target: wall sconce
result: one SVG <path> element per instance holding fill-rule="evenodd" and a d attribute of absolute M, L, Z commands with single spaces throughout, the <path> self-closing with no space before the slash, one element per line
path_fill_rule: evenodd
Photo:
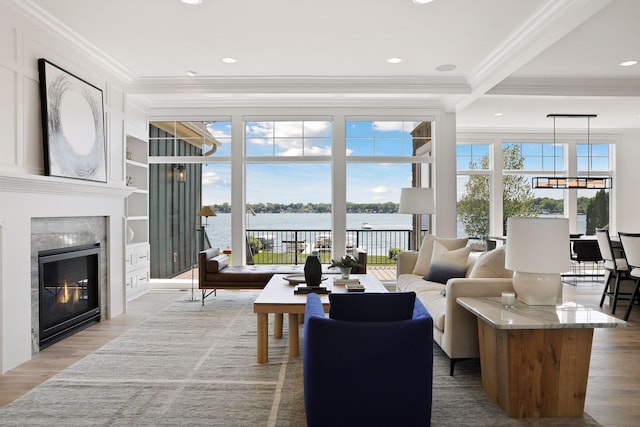
<path fill-rule="evenodd" d="M 185 183 L 187 178 L 187 174 L 186 167 L 185 165 L 174 165 L 174 167 L 173 167 L 176 180 L 176 182 L 181 183 Z"/>

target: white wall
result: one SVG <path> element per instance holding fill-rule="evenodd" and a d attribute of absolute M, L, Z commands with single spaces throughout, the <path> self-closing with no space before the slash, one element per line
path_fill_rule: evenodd
<path fill-rule="evenodd" d="M 621 140 L 616 150 L 616 156 L 615 160 L 616 172 L 613 183 L 615 188 L 616 222 L 616 228 L 613 232 L 619 231 L 640 233 L 640 181 L 638 177 L 640 176 L 640 129 L 623 130 Z"/>
<path fill-rule="evenodd" d="M 26 20 L 4 4 L 0 4 L 0 110 L 0 251 L 0 372 L 3 373 L 31 358 L 31 293 L 30 289 L 31 265 L 31 217 L 82 216 L 103 216 L 108 217 L 108 317 L 117 316 L 125 311 L 124 262 L 124 199 L 130 192 L 124 185 L 124 91 L 120 89 L 124 85 L 74 47 Z M 38 68 L 37 58 L 44 58 L 102 89 L 105 103 L 105 120 L 107 151 L 107 184 L 44 176 Z"/>

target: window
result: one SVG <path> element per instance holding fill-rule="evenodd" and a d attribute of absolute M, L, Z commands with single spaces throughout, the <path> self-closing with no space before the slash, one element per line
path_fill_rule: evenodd
<path fill-rule="evenodd" d="M 247 121 L 245 127 L 246 156 L 330 156 L 332 147 L 332 129 L 330 121 Z"/>
<path fill-rule="evenodd" d="M 611 169 L 610 163 L 609 148 L 609 144 L 577 144 L 576 148 L 577 158 L 577 169 L 582 174 L 588 171 L 605 172 L 609 173 Z"/>
<path fill-rule="evenodd" d="M 563 145 L 558 143 L 536 143 L 508 142 L 503 144 L 503 151 L 506 154 L 514 153 L 514 155 L 507 155 L 503 156 L 503 170 L 509 170 L 540 171 L 555 171 L 560 172 L 564 171 L 564 152 Z"/>
<path fill-rule="evenodd" d="M 352 156 L 404 156 L 421 155 L 426 148 L 430 152 L 431 132 L 431 122 L 397 121 L 347 121 L 346 126 L 346 143 L 347 155 Z"/>
<path fill-rule="evenodd" d="M 456 147 L 456 161 L 458 173 L 457 182 L 457 237 L 467 236 L 474 239 L 485 240 L 489 236 L 490 224 L 490 172 L 492 168 L 490 144 L 461 144 Z"/>
<path fill-rule="evenodd" d="M 223 121 L 165 121 L 151 122 L 152 127 L 159 129 L 150 135 L 150 143 L 153 153 L 153 145 L 157 146 L 157 155 L 168 156 L 202 156 L 206 157 L 217 156 L 231 156 L 231 121 Z"/>
<path fill-rule="evenodd" d="M 490 160 L 489 156 L 490 148 L 489 144 L 461 144 L 456 147 L 456 156 L 457 170 L 486 170 L 490 169 Z"/>

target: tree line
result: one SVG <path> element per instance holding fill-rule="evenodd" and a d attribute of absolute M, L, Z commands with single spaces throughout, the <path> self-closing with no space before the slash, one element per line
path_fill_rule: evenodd
<path fill-rule="evenodd" d="M 259 203 L 257 204 L 247 204 L 247 212 L 256 214 L 265 213 L 331 213 L 331 203 Z M 346 207 L 347 213 L 397 213 L 399 205 L 393 202 L 377 203 L 357 203 L 347 202 Z M 225 203 L 211 205 L 213 210 L 218 213 L 231 213 L 231 204 L 225 201 Z"/>
<path fill-rule="evenodd" d="M 262 213 L 331 213 L 331 204 L 327 203 L 259 203 L 257 204 L 247 204 L 247 211 L 252 211 L 257 214 Z M 398 213 L 399 204 L 391 202 L 381 203 L 357 203 L 347 202 L 346 207 L 347 213 L 380 213 L 385 214 Z M 532 207 L 535 212 L 540 213 L 547 213 L 554 214 L 563 212 L 563 199 L 539 198 L 534 198 L 532 202 Z M 591 199 L 586 197 L 580 197 L 578 200 L 578 214 L 586 214 L 588 204 Z M 226 203 L 211 205 L 215 212 L 222 213 L 231 213 L 231 204 Z"/>

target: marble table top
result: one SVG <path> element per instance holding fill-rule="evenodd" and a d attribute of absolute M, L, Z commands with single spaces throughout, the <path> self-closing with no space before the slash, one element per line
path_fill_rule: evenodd
<path fill-rule="evenodd" d="M 501 297 L 460 297 L 456 299 L 457 303 L 493 326 L 498 329 L 548 329 L 571 328 L 603 328 L 626 327 L 626 322 L 597 310 L 569 301 L 553 306 L 541 306 L 527 305 L 517 300 L 514 307 L 506 308 L 502 305 Z"/>

